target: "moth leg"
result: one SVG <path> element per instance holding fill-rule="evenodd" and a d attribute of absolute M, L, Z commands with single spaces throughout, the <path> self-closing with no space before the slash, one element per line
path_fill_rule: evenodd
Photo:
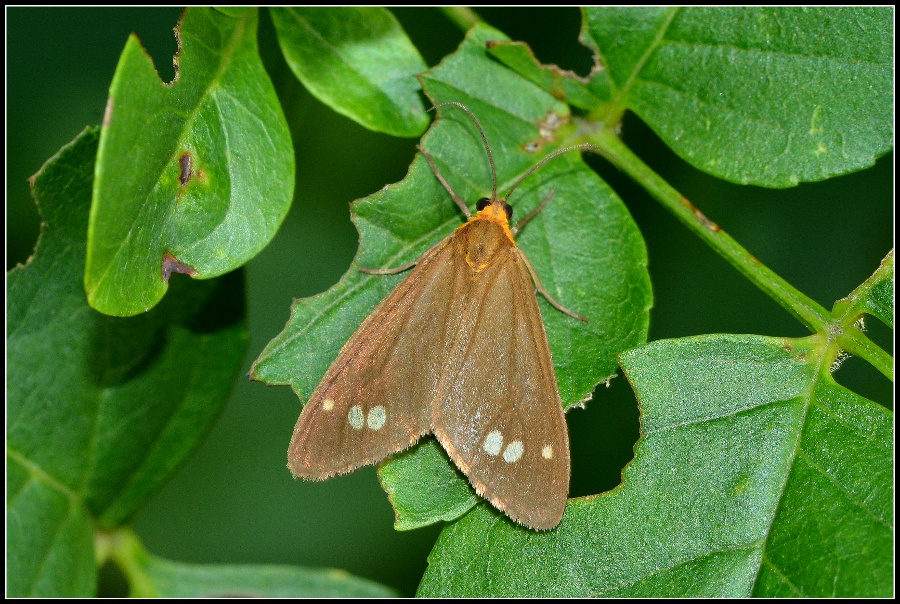
<path fill-rule="evenodd" d="M 517 223 L 511 230 L 514 236 L 519 233 L 525 225 L 544 209 L 555 194 L 556 190 L 554 188 L 534 210 L 517 222 Z"/>
<path fill-rule="evenodd" d="M 435 176 L 448 192 L 454 201 L 463 211 L 467 218 L 471 218 L 471 213 L 467 207 L 465 201 L 454 191 L 443 177 L 429 153 L 422 147 L 417 145 L 417 149 L 422 153 L 428 162 Z"/>
<path fill-rule="evenodd" d="M 419 262 L 417 260 L 397 267 L 380 269 L 374 268 L 358 267 L 358 270 L 365 273 L 375 275 L 390 275 L 403 272 L 415 266 Z"/>
<path fill-rule="evenodd" d="M 563 306 L 552 297 L 542 284 L 537 274 L 533 268 L 522 250 L 520 248 L 519 252 L 533 280 L 537 291 L 543 295 L 552 306 L 564 313 L 574 318 L 587 323 L 589 319 L 574 312 Z"/>

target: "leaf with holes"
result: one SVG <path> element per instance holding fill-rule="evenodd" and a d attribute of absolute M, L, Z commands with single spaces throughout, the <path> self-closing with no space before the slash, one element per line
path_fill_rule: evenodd
<path fill-rule="evenodd" d="M 241 266 L 263 248 L 274 235 L 286 213 L 293 195 L 294 163 L 291 138 L 275 92 L 257 53 L 257 9 L 231 9 L 227 13 L 205 8 L 186 9 L 176 30 L 179 46 L 176 78 L 170 85 L 160 81 L 151 61 L 134 35 L 128 40 L 112 82 L 98 153 L 90 220 L 84 284 L 91 306 L 109 315 L 130 316 L 147 311 L 163 297 L 172 271 L 202 279 L 217 276 Z"/>
<path fill-rule="evenodd" d="M 620 355 L 622 365 L 639 399 L 642 413 L 642 435 L 621 486 L 608 493 L 570 500 L 564 519 L 556 530 L 538 534 L 514 526 L 483 505 L 443 531 L 429 558 L 429 565 L 419 589 L 420 596 L 641 597 L 706 597 L 788 596 L 889 597 L 893 592 L 893 417 L 886 409 L 837 385 L 821 364 L 824 344 L 816 337 L 800 340 L 725 335 L 656 342 Z"/>
<path fill-rule="evenodd" d="M 572 72 L 561 69 L 554 65 L 544 65 L 540 63 L 525 43 L 513 41 L 514 42 L 496 42 L 488 45 L 489 53 L 509 68 L 571 106 L 586 110 L 597 109 L 610 102 L 610 88 L 608 74 L 605 70 L 597 68 L 588 77 L 580 78 Z"/>

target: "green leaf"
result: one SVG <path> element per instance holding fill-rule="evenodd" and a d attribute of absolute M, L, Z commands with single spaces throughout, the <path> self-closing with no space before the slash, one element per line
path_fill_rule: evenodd
<path fill-rule="evenodd" d="M 511 199 L 517 216 L 524 216 L 552 191 L 556 194 L 546 208 L 521 231 L 518 241 L 548 291 L 565 306 L 591 319 L 587 325 L 568 317 L 537 296 L 549 341 L 562 401 L 567 408 L 588 398 L 596 384 L 616 372 L 615 354 L 646 341 L 651 293 L 646 267 L 646 248 L 627 210 L 614 192 L 572 153 L 556 159 L 523 182 Z M 330 291 L 294 304 L 286 329 L 269 344 L 254 364 L 251 377 L 272 384 L 290 384 L 301 399 L 306 400 L 349 336 L 404 275 L 372 276 L 359 272 L 358 267 L 392 267 L 411 262 L 459 226 L 464 218 L 433 174 L 423 156 L 416 157 L 405 180 L 353 204 L 353 215 L 361 236 L 360 253 L 347 274 Z M 494 61 L 485 51 L 486 42 L 506 39 L 501 33 L 482 25 L 473 29 L 460 49 L 422 77 L 423 87 L 435 104 L 452 100 L 467 104 L 483 124 L 494 155 L 500 190 L 504 192 L 530 168 L 556 148 L 558 131 L 543 128 L 553 115 L 560 124 L 568 120 L 568 108 L 535 85 Z M 423 142 L 454 190 L 470 203 L 491 193 L 490 171 L 481 139 L 470 118 L 456 107 L 444 107 Z M 416 508 L 410 518 L 398 517 L 398 526 L 414 526 L 456 516 L 474 501 L 468 488 L 458 488 L 415 495 L 417 504 L 394 509 L 400 515 Z M 416 450 L 411 456 L 424 456 L 387 471 L 393 502 L 407 501 L 423 479 L 423 472 L 436 477 L 450 476 L 447 459 Z"/>
<path fill-rule="evenodd" d="M 582 41 L 595 50 L 607 68 L 614 88 L 611 117 L 631 108 L 677 153 L 700 170 L 736 182 L 772 187 L 785 187 L 859 170 L 872 165 L 875 159 L 893 147 L 893 11 L 890 7 L 736 8 L 585 8 Z"/>
<path fill-rule="evenodd" d="M 128 40 L 112 82 L 97 159 L 84 283 L 91 305 L 105 314 L 128 316 L 147 311 L 165 295 L 170 272 L 183 272 L 202 279 L 217 276 L 241 266 L 268 243 L 284 218 L 292 198 L 294 178 L 293 150 L 290 135 L 274 90 L 257 53 L 257 9 L 245 9 L 233 16 L 205 8 L 187 8 L 176 31 L 179 44 L 177 76 L 171 84 L 161 82 L 148 56 L 134 35 Z"/>
<path fill-rule="evenodd" d="M 287 8 L 272 8 L 271 12 L 283 53 L 294 74 L 317 99 L 368 129 L 402 137 L 417 137 L 427 129 L 429 119 L 419 93 L 420 89 L 416 76 L 428 69 L 426 64 L 395 18 L 388 10 L 378 7 L 291 7 Z"/>
<path fill-rule="evenodd" d="M 595 109 L 610 101 L 608 75 L 602 70 L 592 73 L 589 78 L 580 78 L 572 72 L 561 69 L 554 65 L 542 65 L 525 43 L 515 42 L 498 42 L 488 45 L 488 52 L 508 67 L 562 101 L 577 108 L 587 110 Z"/>
<path fill-rule="evenodd" d="M 454 521 L 481 501 L 465 477 L 456 469 L 441 446 L 433 439 L 427 439 L 419 446 L 399 454 L 379 466 L 378 475 L 383 488 L 388 494 L 392 505 L 396 512 L 396 521 L 394 526 L 396 530 L 409 530 L 429 525 L 439 521 Z M 416 484 L 416 488 L 406 488 L 411 484 Z"/>
<path fill-rule="evenodd" d="M 113 536 L 116 540 L 114 556 L 130 580 L 132 597 L 196 598 L 225 597 L 263 597 L 292 598 L 357 597 L 368 598 L 397 596 L 396 592 L 385 586 L 350 575 L 344 571 L 335 569 L 313 569 L 275 565 L 241 565 L 189 564 L 170 561 L 149 554 L 131 533 L 125 532 Z"/>
<path fill-rule="evenodd" d="M 69 491 L 28 461 L 11 452 L 7 447 L 7 597 L 89 597 L 93 595 L 96 578 L 96 569 L 93 546 L 91 521 L 80 501 Z"/>
<path fill-rule="evenodd" d="M 129 320 L 102 315 L 88 307 L 82 284 L 88 217 L 99 132 L 95 128 L 84 133 L 49 162 L 33 179 L 33 192 L 46 223 L 32 261 L 8 273 L 7 469 L 17 477 L 8 490 L 9 574 L 12 595 L 89 595 L 94 585 L 90 535 L 94 524 L 110 528 L 128 520 L 204 436 L 225 400 L 246 347 L 241 273 L 203 283 L 178 278 L 168 299 L 153 311 Z"/>
<path fill-rule="evenodd" d="M 397 597 L 397 593 L 390 588 L 356 577 L 337 569 L 311 569 L 270 565 L 190 565 L 152 558 L 146 569 L 154 588 L 150 593 L 138 592 L 131 595 L 139 597 L 194 598 L 225 597 L 326 598 L 364 598 Z"/>
<path fill-rule="evenodd" d="M 891 250 L 874 274 L 870 277 L 847 297 L 837 302 L 833 311 L 834 315 L 839 317 L 842 324 L 848 325 L 856 322 L 863 313 L 872 314 L 893 330 L 894 323 L 894 251 Z"/>
<path fill-rule="evenodd" d="M 642 435 L 621 486 L 607 493 L 571 500 L 559 528 L 541 534 L 511 525 L 483 504 L 444 530 L 432 554 L 419 591 L 421 596 L 613 596 L 617 597 L 890 596 L 893 591 L 893 417 L 884 408 L 837 385 L 820 369 L 824 339 L 790 340 L 752 336 L 725 335 L 656 342 L 620 355 L 621 363 L 638 396 L 642 413 Z"/>

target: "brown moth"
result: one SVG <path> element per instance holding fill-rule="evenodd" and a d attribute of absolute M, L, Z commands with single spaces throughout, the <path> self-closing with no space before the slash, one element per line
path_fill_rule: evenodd
<path fill-rule="evenodd" d="M 481 134 L 491 167 L 493 186 L 492 197 L 479 200 L 475 217 L 443 178 L 429 154 L 421 148 L 435 175 L 469 219 L 415 262 L 415 268 L 366 319 L 342 349 L 305 406 L 297 422 L 288 451 L 289 468 L 296 477 L 320 480 L 377 462 L 414 444 L 424 435 L 432 432 L 458 468 L 467 476 L 477 493 L 518 523 L 537 530 L 551 529 L 560 522 L 565 508 L 570 476 L 570 459 L 567 429 L 546 335 L 534 290 L 538 290 L 561 312 L 585 321 L 550 298 L 513 237 L 549 200 L 553 193 L 513 228 L 508 225 L 513 211 L 507 202 L 512 191 L 537 168 L 563 152 L 592 146 L 568 147 L 549 156 L 530 169 L 501 200 L 497 194 L 496 171 L 484 131 L 472 112 L 462 103 L 450 102 L 468 112 Z M 374 274 L 391 274 L 410 268 L 413 264 L 393 269 L 359 269 Z"/>

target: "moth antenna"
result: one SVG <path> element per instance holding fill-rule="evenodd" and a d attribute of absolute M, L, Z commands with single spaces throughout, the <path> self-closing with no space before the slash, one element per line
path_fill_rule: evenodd
<path fill-rule="evenodd" d="M 474 122 L 480 134 L 490 163 L 492 180 L 492 191 L 491 200 L 496 200 L 498 196 L 497 191 L 497 178 L 495 165 L 490 147 L 484 130 L 478 119 L 470 109 L 462 103 L 455 101 L 447 101 L 435 105 L 432 109 L 436 109 L 443 106 L 450 105 L 454 105 L 465 111 Z"/>
<path fill-rule="evenodd" d="M 578 145 L 570 146 L 555 152 L 543 159 L 526 171 L 524 175 L 511 187 L 503 201 L 507 203 L 514 190 L 529 176 L 540 167 L 558 156 L 573 150 L 580 150 L 595 149 L 599 154 L 602 150 L 599 146 L 589 143 L 584 143 Z"/>
<path fill-rule="evenodd" d="M 417 145 L 417 149 L 423 154 L 430 166 L 435 176 L 442 185 L 467 218 L 471 218 L 471 213 L 468 208 L 465 201 L 455 192 L 440 172 L 436 164 L 430 154 L 421 146 Z"/>

